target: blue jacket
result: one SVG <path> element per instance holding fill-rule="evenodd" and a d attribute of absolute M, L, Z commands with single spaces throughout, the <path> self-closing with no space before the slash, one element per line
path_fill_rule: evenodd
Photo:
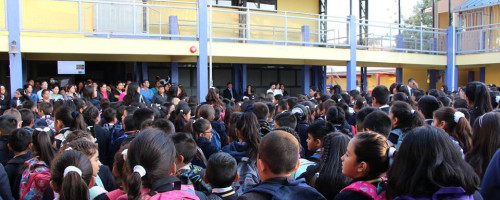
<path fill-rule="evenodd" d="M 239 163 L 243 157 L 248 157 L 248 145 L 246 144 L 248 143 L 235 141 L 230 144 L 223 147 L 222 150 L 222 151 L 227 153 L 229 154 L 236 159 L 237 163 Z"/>
<path fill-rule="evenodd" d="M 485 172 L 483 179 L 481 183 L 480 192 L 484 199 L 485 200 L 495 200 L 500 199 L 500 148 L 494 155 L 489 164 Z"/>
<path fill-rule="evenodd" d="M 301 179 L 294 181 L 284 177 L 279 177 L 277 178 L 272 178 L 265 181 L 253 188 L 244 193 L 239 199 L 262 199 L 285 200 L 291 199 L 298 200 L 304 199 L 311 200 L 322 200 L 326 198 L 314 188 L 310 186 L 305 183 L 305 179 Z"/>

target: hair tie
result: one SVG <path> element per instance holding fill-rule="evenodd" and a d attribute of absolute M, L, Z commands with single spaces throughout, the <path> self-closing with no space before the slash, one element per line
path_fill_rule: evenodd
<path fill-rule="evenodd" d="M 77 111 L 73 111 L 71 114 L 73 118 L 77 118 L 79 114 L 79 112 Z"/>
<path fill-rule="evenodd" d="M 458 123 L 460 119 L 461 118 L 466 116 L 462 113 L 463 112 L 458 111 L 454 113 L 454 119 L 455 123 Z"/>
<path fill-rule="evenodd" d="M 198 118 L 201 119 L 205 119 L 202 117 Z"/>
<path fill-rule="evenodd" d="M 181 109 L 180 112 L 181 113 L 185 112 Z"/>
<path fill-rule="evenodd" d="M 415 112 L 415 110 L 413 108 L 411 111 L 411 114 L 414 114 Z"/>
<path fill-rule="evenodd" d="M 128 153 L 128 149 L 124 149 L 121 153 L 121 154 L 123 157 L 124 161 L 126 161 L 127 153 Z"/>
<path fill-rule="evenodd" d="M 145 168 L 140 165 L 135 165 L 133 168 L 133 172 L 136 173 L 140 173 L 138 174 L 142 177 L 141 178 L 145 176 L 146 175 L 146 171 Z"/>
<path fill-rule="evenodd" d="M 66 167 L 64 171 L 63 176 L 64 178 L 68 173 L 72 172 L 75 172 L 79 174 L 80 176 L 82 175 L 82 171 L 78 168 L 74 166 L 70 166 Z"/>
<path fill-rule="evenodd" d="M 338 102 L 341 102 L 341 98 L 340 99 L 339 97 Z"/>
<path fill-rule="evenodd" d="M 499 102 L 500 100 L 500 96 L 496 96 L 495 98 L 496 102 Z"/>
<path fill-rule="evenodd" d="M 64 150 L 66 151 L 73 150 L 73 148 L 71 147 L 69 147 Z"/>

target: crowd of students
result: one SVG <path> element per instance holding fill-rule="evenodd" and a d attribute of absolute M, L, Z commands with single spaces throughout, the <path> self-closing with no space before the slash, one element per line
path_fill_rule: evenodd
<path fill-rule="evenodd" d="M 312 86 L 309 95 L 289 96 L 273 87 L 265 94 L 251 93 L 239 101 L 232 87 L 220 94 L 218 89 L 210 88 L 203 103 L 198 103 L 198 97 L 184 95 L 181 87 L 157 80 L 153 89 L 146 80 L 139 84 L 119 82 L 111 88 L 88 80 L 82 87 L 71 85 L 65 87 L 66 93 L 62 95 L 56 90 L 41 89 L 41 98 L 34 92 L 32 83 L 28 83 L 24 90 L 18 90 L 8 105 L 1 103 L 0 130 L 0 182 L 0 199 L 192 199 L 228 200 L 265 199 L 333 199 L 337 200 L 432 199 L 500 199 L 500 128 L 499 91 L 495 86 L 473 81 L 455 92 L 449 92 L 445 86 L 439 90 L 421 91 L 414 79 L 410 79 L 408 85 L 394 84 L 388 88 L 382 85 L 375 87 L 370 94 L 355 90 L 344 92 L 338 85 L 323 93 Z M 1 100 L 7 100 L 4 86 L 0 86 Z M 49 87 L 43 81 L 41 87 Z"/>

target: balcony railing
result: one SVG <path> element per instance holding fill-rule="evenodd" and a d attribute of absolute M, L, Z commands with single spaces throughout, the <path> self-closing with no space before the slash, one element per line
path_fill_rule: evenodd
<path fill-rule="evenodd" d="M 457 28 L 457 53 L 462 54 L 469 54 L 491 52 L 496 52 L 500 51 L 500 23 L 495 24 L 485 25 L 470 27 L 463 27 Z"/>
<path fill-rule="evenodd" d="M 54 35 L 72 37 L 117 37 L 163 39 L 198 40 L 198 11 L 196 2 L 163 0 L 20 0 L 21 6 L 21 31 L 46 36 Z M 220 42 L 247 43 L 347 48 L 349 44 L 349 26 L 350 22 L 347 17 L 340 17 L 285 11 L 268 11 L 237 7 L 208 6 L 208 36 L 211 41 Z M 446 30 L 428 27 L 412 26 L 372 21 L 356 20 L 356 32 L 357 49 L 434 54 L 446 54 Z M 462 54 L 500 51 L 500 23 L 482 26 L 461 28 L 457 28 L 457 53 Z M 6 30 L 6 9 L 4 9 L 4 24 L 0 18 L 0 30 Z M 0 3 L 6 8 L 6 0 Z"/>

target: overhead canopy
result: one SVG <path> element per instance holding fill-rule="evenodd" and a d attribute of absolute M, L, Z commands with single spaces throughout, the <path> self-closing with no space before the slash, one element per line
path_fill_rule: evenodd
<path fill-rule="evenodd" d="M 476 9 L 494 6 L 496 5 L 500 5 L 500 0 L 469 0 L 459 6 L 455 8 L 454 12 L 458 12 Z"/>

